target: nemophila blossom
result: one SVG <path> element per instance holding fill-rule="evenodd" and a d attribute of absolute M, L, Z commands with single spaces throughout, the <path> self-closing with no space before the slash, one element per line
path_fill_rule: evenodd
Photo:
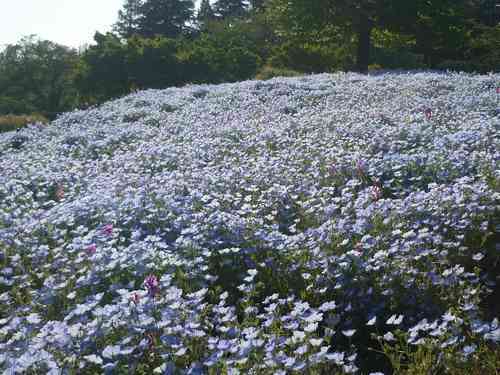
<path fill-rule="evenodd" d="M 358 159 L 355 166 L 357 174 L 360 176 L 364 176 L 366 171 L 366 163 L 364 160 L 360 159 Z"/>
<path fill-rule="evenodd" d="M 476 345 L 468 345 L 463 348 L 463 353 L 465 357 L 466 357 L 472 354 L 476 351 L 477 347 Z"/>
<path fill-rule="evenodd" d="M 391 342 L 396 340 L 396 339 L 392 332 L 387 332 L 387 333 L 383 335 L 383 339 L 386 341 Z"/>
<path fill-rule="evenodd" d="M 354 329 L 350 329 L 352 330 L 348 330 L 342 331 L 342 334 L 347 337 L 351 337 L 355 334 L 356 330 Z"/>
<path fill-rule="evenodd" d="M 386 322 L 387 325 L 397 325 L 401 324 L 404 318 L 403 315 L 397 315 L 395 314 L 391 316 Z"/>
<path fill-rule="evenodd" d="M 376 333 L 392 349 L 401 341 L 417 351 L 419 346 L 470 362 L 481 356 L 484 348 L 498 344 L 498 320 L 485 320 L 485 299 L 497 283 L 489 261 L 495 251 L 495 243 L 470 243 L 495 227 L 499 199 L 494 182 L 499 177 L 497 101 L 486 88 L 497 84 L 498 75 L 439 74 L 423 72 L 416 74 L 386 74 L 371 77 L 347 73 L 142 91 L 90 109 L 63 114 L 44 129 L 26 128 L 15 134 L 0 133 L 0 301 L 3 309 L 0 324 L 0 372 L 25 373 L 61 369 L 76 373 L 115 372 L 134 367 L 153 373 L 205 373 L 223 370 L 232 373 L 369 373 L 380 369 L 354 354 L 366 353 L 366 335 Z M 63 200 L 54 196 L 54 180 L 66 187 Z M 28 291 L 29 300 L 19 299 L 18 290 Z M 426 118 L 425 108 L 440 112 Z M 432 127 L 420 125 L 437 117 Z"/>

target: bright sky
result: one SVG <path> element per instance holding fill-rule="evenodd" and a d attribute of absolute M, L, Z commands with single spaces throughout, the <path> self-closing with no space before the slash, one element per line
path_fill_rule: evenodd
<path fill-rule="evenodd" d="M 111 26 L 117 19 L 118 10 L 122 7 L 124 0 L 0 0 L 0 46 L 17 42 L 24 36 L 35 34 L 42 39 L 47 39 L 67 46 L 78 47 L 92 42 L 95 31 L 105 32 L 111 30 Z"/>

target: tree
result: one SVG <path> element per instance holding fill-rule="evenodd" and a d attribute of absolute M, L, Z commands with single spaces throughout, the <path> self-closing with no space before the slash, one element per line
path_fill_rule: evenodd
<path fill-rule="evenodd" d="M 261 59 L 258 54 L 258 47 L 249 32 L 244 32 L 240 28 L 240 24 L 231 25 L 225 22 L 220 22 L 214 24 L 209 33 L 202 33 L 198 39 L 183 44 L 178 54 L 180 61 L 183 66 L 185 74 L 184 82 L 188 82 L 207 83 L 237 81 L 253 78 L 261 65 Z"/>
<path fill-rule="evenodd" d="M 416 35 L 417 43 L 424 54 L 430 57 L 436 50 L 435 45 L 444 46 L 443 41 L 451 42 L 461 35 L 466 26 L 464 11 L 473 0 L 318 0 L 314 1 L 306 0 L 270 0 L 272 7 L 271 12 L 278 13 L 286 22 L 289 33 L 304 33 L 309 29 L 315 29 L 319 32 L 333 25 L 345 25 L 351 29 L 356 36 L 357 49 L 356 56 L 356 69 L 361 72 L 366 72 L 370 61 L 370 55 L 372 31 L 376 28 Z M 454 49 L 458 43 L 453 43 Z"/>
<path fill-rule="evenodd" d="M 143 12 L 142 14 L 143 0 L 126 0 L 126 1 L 122 9 L 118 13 L 118 20 L 114 26 L 114 31 L 118 33 L 123 38 L 127 39 L 136 34 L 140 34 L 141 30 L 141 26 L 143 21 Z"/>
<path fill-rule="evenodd" d="M 200 30 L 206 30 L 209 23 L 215 20 L 215 15 L 209 0 L 202 0 L 197 15 L 197 20 Z"/>
<path fill-rule="evenodd" d="M 15 108 L 11 106 L 9 112 L 40 112 L 50 117 L 54 117 L 59 112 L 70 109 L 75 103 L 76 97 L 73 80 L 78 58 L 76 51 L 70 48 L 45 40 L 40 40 L 33 35 L 22 39 L 16 44 L 8 45 L 0 54 L 0 91 L 2 98 L 0 105 L 5 113 L 9 107 L 8 103 L 16 103 Z"/>
<path fill-rule="evenodd" d="M 243 0 L 217 0 L 214 4 L 214 10 L 216 15 L 219 19 L 224 20 L 231 18 L 238 18 L 242 17 L 246 14 L 247 10 L 247 2 Z"/>
<path fill-rule="evenodd" d="M 128 40 L 126 47 L 127 51 L 126 64 L 128 77 L 131 87 L 142 89 L 149 88 L 163 88 L 178 85 L 182 79 L 182 71 L 176 55 L 180 41 L 163 37 L 149 38 L 143 38 L 135 36 Z"/>
<path fill-rule="evenodd" d="M 140 35 L 146 37 L 163 36 L 171 38 L 175 38 L 186 33 L 190 30 L 187 23 L 193 19 L 194 13 L 194 4 L 192 0 L 146 0 L 141 8 L 142 18 L 140 26 Z"/>
<path fill-rule="evenodd" d="M 80 66 L 76 82 L 77 86 L 85 101 L 90 104 L 102 101 L 128 93 L 130 89 L 130 83 L 128 78 L 127 65 L 127 51 L 126 44 L 121 41 L 119 37 L 111 33 L 103 34 L 97 32 L 94 37 L 96 44 L 89 47 L 81 57 Z"/>
<path fill-rule="evenodd" d="M 265 9 L 265 5 L 266 1 L 264 0 L 250 0 L 250 6 L 253 11 L 261 11 Z"/>

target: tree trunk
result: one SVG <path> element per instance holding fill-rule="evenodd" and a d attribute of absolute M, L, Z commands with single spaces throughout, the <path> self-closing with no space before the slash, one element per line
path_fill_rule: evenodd
<path fill-rule="evenodd" d="M 370 54 L 371 40 L 371 36 L 372 24 L 370 20 L 365 14 L 360 17 L 360 23 L 359 23 L 357 32 L 358 34 L 357 59 L 356 64 L 356 71 L 363 73 L 367 73 L 368 69 Z"/>

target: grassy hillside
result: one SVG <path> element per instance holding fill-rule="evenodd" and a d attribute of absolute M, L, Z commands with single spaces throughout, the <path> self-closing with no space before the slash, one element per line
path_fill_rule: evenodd
<path fill-rule="evenodd" d="M 500 259 L 500 104 L 500 75 L 480 75 L 419 73 L 377 75 L 335 74 L 139 92 L 92 109 L 67 113 L 49 125 L 0 134 L 0 371 L 87 374 L 103 373 L 316 374 L 356 373 L 439 374 L 448 373 L 495 374 L 500 365 L 499 291 Z"/>

